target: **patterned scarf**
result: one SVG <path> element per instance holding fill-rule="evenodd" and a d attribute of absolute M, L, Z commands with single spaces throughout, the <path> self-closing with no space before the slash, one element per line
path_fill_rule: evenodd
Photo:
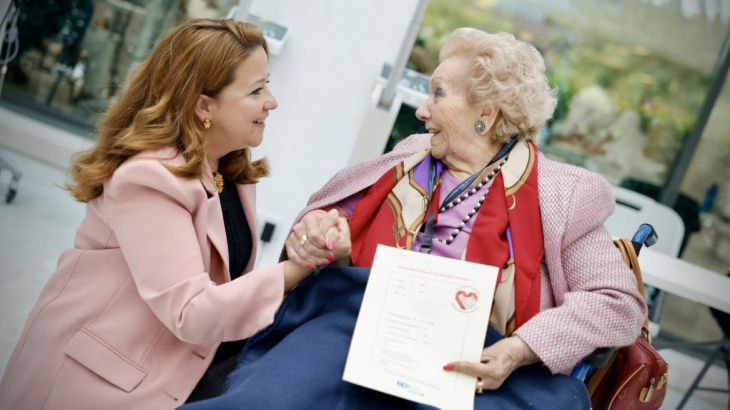
<path fill-rule="evenodd" d="M 515 329 L 539 312 L 540 305 L 540 268 L 544 251 L 542 229 L 538 199 L 537 176 L 537 149 L 530 141 L 515 145 L 507 164 L 495 178 L 482 206 L 475 218 L 466 249 L 465 260 L 493 266 L 500 267 L 498 284 L 501 280 L 502 270 L 514 261 L 514 274 Z M 431 207 L 432 215 L 438 218 L 439 189 L 435 189 L 433 197 L 428 191 L 428 185 L 418 175 L 429 169 L 433 159 L 428 151 L 421 151 L 402 161 L 370 187 L 359 201 L 350 220 L 352 240 L 352 260 L 354 266 L 371 267 L 378 243 L 403 249 L 411 249 L 415 237 L 427 217 L 427 207 Z M 511 235 L 512 253 L 509 247 L 507 235 Z M 515 260 L 510 260 L 510 252 Z"/>

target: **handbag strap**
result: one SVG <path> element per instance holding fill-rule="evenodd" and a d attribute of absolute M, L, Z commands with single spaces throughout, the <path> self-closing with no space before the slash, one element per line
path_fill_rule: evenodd
<path fill-rule="evenodd" d="M 638 260 L 638 258 L 633 245 L 628 239 L 618 239 L 614 241 L 621 252 L 624 261 L 634 273 L 637 283 L 638 290 L 641 296 L 645 298 L 645 290 L 643 278 Z M 642 335 L 649 340 L 649 324 L 648 315 L 645 315 L 642 331 Z"/>

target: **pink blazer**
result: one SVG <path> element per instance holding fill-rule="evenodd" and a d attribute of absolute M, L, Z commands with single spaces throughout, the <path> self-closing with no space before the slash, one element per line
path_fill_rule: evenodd
<path fill-rule="evenodd" d="M 256 251 L 256 243 L 244 275 L 231 282 L 228 267 L 228 249 L 220 203 L 209 171 L 200 179 L 187 179 L 174 176 L 163 164 L 181 164 L 183 159 L 170 149 L 139 154 L 124 163 L 104 186 L 103 194 L 86 204 L 86 216 L 77 232 L 74 247 L 63 252 L 56 271 L 48 281 L 31 313 L 7 367 L 0 388 L 0 409 L 172 409 L 183 404 L 207 368 L 220 342 L 246 338 L 271 323 L 284 294 L 283 264 L 251 271 Z M 257 236 L 254 222 L 255 186 L 239 184 L 238 191 L 254 240 Z"/>
<path fill-rule="evenodd" d="M 603 223 L 613 211 L 615 203 L 611 188 L 603 178 L 587 170 L 550 160 L 540 154 L 538 161 L 538 188 L 545 253 L 541 279 L 541 311 L 514 332 L 526 342 L 552 372 L 568 374 L 580 360 L 599 347 L 628 345 L 634 342 L 639 334 L 646 312 L 645 299 L 638 293 L 636 279 L 624 262 Z M 370 186 L 394 165 L 418 151 L 430 148 L 430 135 L 423 134 L 410 137 L 399 144 L 392 152 L 372 160 L 342 170 L 310 198 L 309 204 L 296 218 L 297 222 L 306 212 L 331 205 Z"/>

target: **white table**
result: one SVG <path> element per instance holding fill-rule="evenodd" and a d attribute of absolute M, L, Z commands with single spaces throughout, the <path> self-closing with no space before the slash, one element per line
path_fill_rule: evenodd
<path fill-rule="evenodd" d="M 653 286 L 668 292 L 730 314 L 730 279 L 725 275 L 644 247 L 640 252 L 639 259 L 644 281 Z"/>
<path fill-rule="evenodd" d="M 644 247 L 640 252 L 639 260 L 645 282 L 663 290 L 716 309 L 730 314 L 730 279 L 724 275 L 674 257 Z M 715 350 L 682 398 L 677 407 L 678 410 L 683 408 L 697 387 L 719 350 Z M 676 349 L 685 343 L 664 346 L 670 349 Z M 711 346 L 720 344 L 713 342 L 697 343 Z"/>

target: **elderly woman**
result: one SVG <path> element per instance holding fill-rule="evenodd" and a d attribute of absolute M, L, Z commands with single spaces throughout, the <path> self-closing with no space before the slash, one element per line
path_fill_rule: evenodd
<path fill-rule="evenodd" d="M 440 52 L 440 64 L 433 73 L 430 98 L 416 111 L 431 135 L 414 135 L 397 146 L 393 152 L 342 171 L 313 196 L 285 243 L 288 256 L 301 265 L 315 264 L 332 246 L 316 228 L 328 209 L 335 208 L 348 219 L 352 245 L 352 266 L 371 267 L 377 245 L 381 244 L 501 267 L 490 320 L 490 331 L 500 335 L 489 338 L 479 363 L 459 362 L 444 363 L 443 370 L 464 373 L 477 377 L 477 393 L 493 390 L 490 394 L 477 395 L 476 408 L 523 408 L 529 405 L 544 408 L 589 407 L 585 388 L 567 375 L 580 360 L 600 347 L 629 345 L 639 334 L 646 308 L 631 271 L 626 267 L 603 223 L 613 210 L 614 202 L 609 185 L 599 176 L 582 169 L 549 160 L 539 153 L 532 140 L 552 114 L 557 101 L 547 82 L 544 60 L 535 48 L 507 33 L 489 34 L 472 28 L 456 29 Z M 305 404 L 330 408 L 409 407 L 413 404 L 346 389 L 321 390 L 322 378 L 318 378 L 306 388 L 324 392 L 318 396 L 298 390 L 297 400 L 335 396 L 329 401 Z M 252 384 L 254 370 L 244 362 L 234 380 L 252 390 L 265 383 Z M 288 328 L 289 335 L 279 340 L 277 349 L 284 349 L 298 331 Z M 328 366 L 333 348 L 311 366 Z M 321 289 L 340 278 L 319 276 Z M 284 401 L 267 400 L 267 408 L 283 408 Z M 328 295 L 309 283 L 301 286 L 321 296 Z M 333 295 L 353 289 L 347 286 L 328 290 Z M 334 371 L 330 382 L 345 385 Z M 265 354 L 260 360 L 276 367 L 276 363 Z M 292 357 L 289 363 L 305 360 L 302 356 Z M 242 387 L 238 400 L 247 397 Z M 542 388 L 541 394 L 525 398 Z M 316 326 L 308 317 L 307 327 Z M 318 338 L 324 331 L 307 336 Z"/>

